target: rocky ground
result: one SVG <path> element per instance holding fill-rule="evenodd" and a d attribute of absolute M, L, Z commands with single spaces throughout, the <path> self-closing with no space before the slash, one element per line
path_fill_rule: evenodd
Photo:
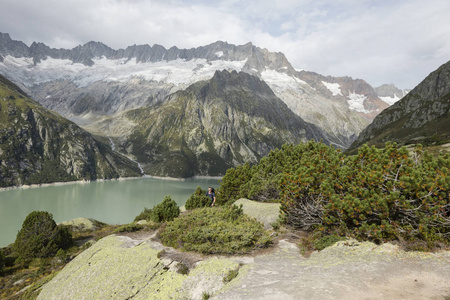
<path fill-rule="evenodd" d="M 353 240 L 342 241 L 319 252 L 314 252 L 307 258 L 301 255 L 296 242 L 291 239 L 280 238 L 271 249 L 242 256 L 204 256 L 197 254 L 181 252 L 161 245 L 155 238 L 155 232 L 143 232 L 124 236 L 115 235 L 103 238 L 78 256 L 49 282 L 43 288 L 38 299 L 208 299 L 302 299 L 450 299 L 450 251 L 443 251 L 435 253 L 407 252 L 392 244 L 376 245 L 372 243 Z M 240 200 L 239 204 L 243 204 L 244 212 L 250 210 L 269 227 L 279 213 L 275 204 L 261 204 L 259 209 L 249 200 Z"/>

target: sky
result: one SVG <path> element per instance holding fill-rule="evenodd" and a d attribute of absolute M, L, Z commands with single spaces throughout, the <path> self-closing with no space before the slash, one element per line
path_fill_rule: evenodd
<path fill-rule="evenodd" d="M 450 59 L 450 1 L 446 0 L 259 0 L 252 1 L 238 0 L 93 0 L 0 0 L 0 32 L 9 33 L 13 40 L 19 40 L 29 45 L 34 41 L 44 43 L 53 48 L 72 48 L 90 41 L 99 41 L 114 49 L 124 48 L 134 44 L 159 44 L 165 47 L 192 48 L 207 45 L 219 40 L 238 45 L 250 42 L 261 48 L 266 48 L 270 51 L 284 53 L 294 68 L 312 71 L 327 76 L 346 76 L 363 79 L 374 87 L 390 82 L 403 89 L 415 87 L 430 73 Z"/>

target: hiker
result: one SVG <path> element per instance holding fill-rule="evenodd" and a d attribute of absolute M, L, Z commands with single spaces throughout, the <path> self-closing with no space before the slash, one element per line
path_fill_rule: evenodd
<path fill-rule="evenodd" d="M 216 199 L 215 192 L 214 194 L 214 189 L 210 187 L 208 187 L 208 192 L 207 190 L 206 196 L 210 198 L 212 202 L 211 207 L 213 207 L 215 203 Z"/>

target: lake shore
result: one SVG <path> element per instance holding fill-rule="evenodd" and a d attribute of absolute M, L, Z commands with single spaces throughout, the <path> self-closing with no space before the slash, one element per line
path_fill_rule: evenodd
<path fill-rule="evenodd" d="M 108 179 L 86 180 L 71 181 L 63 182 L 57 182 L 37 184 L 25 185 L 5 187 L 0 187 L 0 192 L 8 190 L 19 189 L 27 189 L 43 187 L 56 186 L 60 186 L 74 184 L 88 184 L 94 182 L 122 181 L 127 180 L 133 180 L 145 178 L 157 179 L 164 180 L 183 181 L 201 179 L 215 179 L 220 180 L 224 177 L 220 176 L 195 176 L 187 178 L 183 178 L 165 177 L 159 176 L 146 175 L 138 177 L 123 177 Z"/>

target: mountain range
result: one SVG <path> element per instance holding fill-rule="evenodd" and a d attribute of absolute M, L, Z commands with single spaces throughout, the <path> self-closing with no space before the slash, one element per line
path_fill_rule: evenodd
<path fill-rule="evenodd" d="M 223 175 L 226 169 L 246 162 L 253 163 L 273 149 L 285 143 L 296 143 L 312 138 L 346 149 L 380 112 L 396 102 L 409 91 L 398 90 L 393 84 L 374 88 L 360 78 L 324 76 L 311 71 L 295 70 L 282 53 L 274 53 L 248 43 L 238 46 L 219 41 L 209 45 L 191 49 L 165 48 L 159 45 L 134 45 L 123 49 L 115 50 L 99 42 L 92 42 L 69 49 L 53 49 L 42 43 L 33 43 L 29 46 L 19 41 L 12 40 L 8 33 L 0 33 L 0 73 L 16 84 L 25 93 L 45 107 L 74 122 L 95 135 L 96 140 L 102 144 L 108 143 L 111 149 L 139 162 L 147 174 L 164 176 L 185 177 L 196 175 Z"/>
<path fill-rule="evenodd" d="M 271 52 L 248 43 L 238 46 L 219 41 L 209 45 L 191 49 L 165 48 L 159 45 L 134 45 L 123 49 L 115 50 L 99 42 L 90 42 L 71 49 L 53 49 L 42 43 L 33 43 L 29 47 L 22 42 L 12 40 L 8 34 L 0 32 L 0 72 L 21 86 L 27 93 L 44 106 L 55 111 L 79 124 L 89 124 L 99 116 L 107 116 L 130 109 L 156 104 L 170 94 L 183 89 L 196 82 L 211 79 L 217 70 L 242 71 L 264 80 L 278 97 L 287 104 L 290 109 L 306 121 L 317 125 L 328 134 L 333 143 L 343 148 L 348 147 L 356 138 L 360 131 L 368 125 L 378 113 L 400 98 L 397 89 L 386 94 L 387 89 L 380 88 L 383 96 L 378 96 L 376 90 L 363 80 L 346 77 L 323 76 L 317 73 L 294 69 L 284 54 Z"/>

